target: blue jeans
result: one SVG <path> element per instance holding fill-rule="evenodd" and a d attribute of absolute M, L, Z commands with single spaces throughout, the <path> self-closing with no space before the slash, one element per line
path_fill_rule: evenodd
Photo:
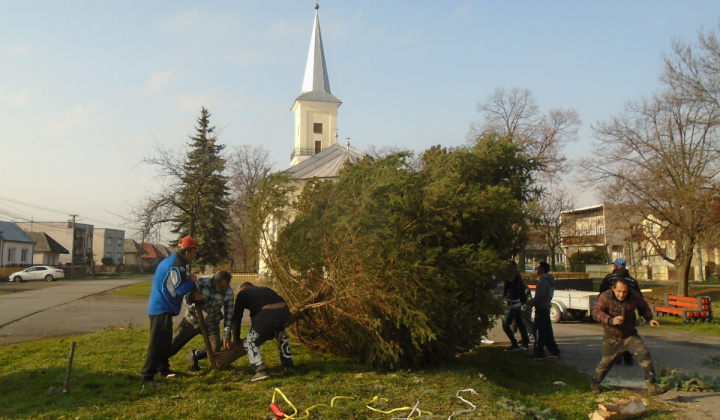
<path fill-rule="evenodd" d="M 535 348 L 535 356 L 540 358 L 545 356 L 544 348 L 546 347 L 551 354 L 556 356 L 560 354 L 559 348 L 555 340 L 550 317 L 550 309 L 543 309 L 535 307 L 535 328 L 536 326 L 538 336 Z"/>
<path fill-rule="evenodd" d="M 527 347 L 529 344 L 529 339 L 525 324 L 523 321 L 521 313 L 521 304 L 519 303 L 507 305 L 502 322 L 502 329 L 510 340 L 513 347 L 517 347 L 518 343 L 512 330 L 511 324 L 514 321 L 521 334 L 521 338 L 523 347 Z"/>

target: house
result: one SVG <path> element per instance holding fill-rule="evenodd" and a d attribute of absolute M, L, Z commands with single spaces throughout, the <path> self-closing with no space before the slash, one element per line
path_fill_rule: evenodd
<path fill-rule="evenodd" d="M 19 226 L 15 223 L 11 222 L 0 221 L 0 267 L 6 267 L 29 266 L 33 264 L 33 257 L 36 241 L 31 237 Z"/>
<path fill-rule="evenodd" d="M 142 256 L 146 254 L 145 249 L 138 243 L 132 239 L 125 239 L 123 249 L 123 263 L 127 269 L 133 270 L 135 266 L 139 270 L 141 270 L 142 264 Z"/>
<path fill-rule="evenodd" d="M 671 259 L 674 255 L 675 241 L 663 227 L 666 223 L 659 217 L 652 215 L 644 217 L 631 213 L 622 205 L 606 203 L 570 210 L 562 212 L 563 224 L 561 243 L 566 255 L 570 256 L 579 251 L 603 250 L 607 255 L 608 264 L 618 258 L 626 259 L 628 270 L 636 279 L 674 280 L 678 278 L 677 268 L 656 251 L 651 242 L 657 243 Z M 706 246 L 696 248 L 693 256 L 690 280 L 703 280 L 711 267 L 716 268 L 720 258 L 720 248 Z M 610 272 L 606 266 L 600 271 L 604 273 Z"/>
<path fill-rule="evenodd" d="M 60 264 L 82 264 L 89 265 L 93 264 L 93 236 L 94 227 L 93 225 L 76 222 L 73 218 L 65 222 L 17 222 L 18 226 L 27 232 L 45 232 L 65 248 L 70 250 L 70 254 L 60 254 L 59 258 Z"/>
<path fill-rule="evenodd" d="M 93 252 L 95 264 L 99 264 L 107 259 L 113 263 L 108 265 L 118 265 L 123 264 L 125 243 L 125 231 L 116 229 L 96 228 L 93 233 Z"/>
<path fill-rule="evenodd" d="M 167 250 L 163 251 L 151 243 L 141 243 L 140 245 L 145 253 L 139 257 L 142 262 L 142 266 L 143 270 L 150 270 L 154 271 L 157 266 L 162 260 L 168 256 Z M 162 245 L 161 248 L 165 248 Z"/>
<path fill-rule="evenodd" d="M 549 226 L 530 226 L 528 234 L 528 242 L 525 247 L 524 253 L 525 255 L 525 264 L 524 271 L 530 271 L 542 261 L 550 262 L 554 261 L 556 265 L 565 265 L 565 256 L 560 246 L 555 247 L 552 254 L 548 251 L 548 246 L 545 239 L 546 232 L 550 231 Z M 522 272 L 523 267 L 520 267 Z"/>
<path fill-rule="evenodd" d="M 605 203 L 586 207 L 564 211 L 560 214 L 562 219 L 561 243 L 566 255 L 571 256 L 580 251 L 590 251 L 600 249 L 606 250 L 608 263 L 618 258 L 625 258 L 629 264 L 632 259 L 629 239 L 634 226 L 641 221 L 639 218 L 627 216 L 620 205 Z"/>
<path fill-rule="evenodd" d="M 26 232 L 36 243 L 33 254 L 33 265 L 49 265 L 56 266 L 60 265 L 60 255 L 63 254 L 70 255 L 69 251 L 50 236 L 44 232 Z"/>

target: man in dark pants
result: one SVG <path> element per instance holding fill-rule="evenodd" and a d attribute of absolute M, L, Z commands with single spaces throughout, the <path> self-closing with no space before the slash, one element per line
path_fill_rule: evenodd
<path fill-rule="evenodd" d="M 161 384 L 153 379 L 158 370 L 163 377 L 171 377 L 176 374 L 170 370 L 169 360 L 173 331 L 173 325 L 172 318 L 180 313 L 183 296 L 195 289 L 196 276 L 188 272 L 187 266 L 195 257 L 197 253 L 197 243 L 189 236 L 185 236 L 178 243 L 178 252 L 162 260 L 156 269 L 148 304 L 148 312 L 150 320 L 150 334 L 148 348 L 145 362 L 141 372 L 142 376 L 142 384 L 148 386 L 156 386 Z"/>
<path fill-rule="evenodd" d="M 189 305 L 183 318 L 173 335 L 170 354 L 170 358 L 177 353 L 193 338 L 201 333 L 197 312 L 201 308 L 207 328 L 211 349 L 215 353 L 223 349 L 229 349 L 231 345 L 231 332 L 232 318 L 234 311 L 234 292 L 230 285 L 232 276 L 230 272 L 222 270 L 217 272 L 211 277 L 202 277 L 197 279 L 196 286 L 201 298 L 199 302 L 191 298 L 192 294 L 186 296 L 186 300 Z M 192 350 L 186 357 L 192 371 L 200 370 L 198 361 L 207 358 L 207 349 L 203 348 Z M 224 323 L 221 340 L 220 329 L 220 323 L 221 319 Z"/>
<path fill-rule="evenodd" d="M 290 319 L 290 312 L 287 304 L 284 299 L 271 289 L 267 287 L 258 287 L 249 282 L 245 282 L 241 285 L 236 298 L 232 326 L 232 338 L 235 345 L 239 344 L 240 338 L 240 328 L 245 308 L 249 310 L 251 319 L 251 327 L 243 342 L 249 361 L 255 372 L 251 378 L 252 382 L 263 380 L 269 378 L 268 367 L 264 364 L 259 348 L 264 342 L 272 338 L 276 338 L 281 362 L 287 371 L 292 371 L 294 367 L 289 345 L 289 338 L 285 331 Z"/>
<path fill-rule="evenodd" d="M 613 264 L 613 269 L 611 273 L 605 276 L 601 282 L 599 289 L 599 294 L 601 294 L 612 287 L 618 277 L 624 277 L 628 282 L 629 287 L 642 296 L 642 293 L 638 283 L 630 274 L 626 267 L 626 261 L 622 258 L 617 258 Z M 625 351 L 615 359 L 615 363 L 619 364 L 624 362 L 626 366 L 633 366 L 633 356 L 629 351 Z"/>
<path fill-rule="evenodd" d="M 505 351 L 513 351 L 522 349 L 519 346 L 511 325 L 514 321 L 521 334 L 521 345 L 523 349 L 528 349 L 529 343 L 529 339 L 527 330 L 521 314 L 522 310 L 522 304 L 526 302 L 527 298 L 525 292 L 527 288 L 514 261 L 508 261 L 505 274 L 503 272 L 504 280 L 504 288 L 503 294 L 506 305 L 505 312 L 502 322 L 502 329 L 510 340 L 511 344 Z"/>
<path fill-rule="evenodd" d="M 555 340 L 550 317 L 550 310 L 552 306 L 552 299 L 554 295 L 555 280 L 553 276 L 549 274 L 550 265 L 546 262 L 542 262 L 534 269 L 540 277 L 537 283 L 535 293 L 533 298 L 527 302 L 526 306 L 529 311 L 533 306 L 535 309 L 535 318 L 534 322 L 537 330 L 537 340 L 534 351 L 534 360 L 544 360 L 545 356 L 544 348 L 547 347 L 551 358 L 560 358 L 560 350 Z"/>
<path fill-rule="evenodd" d="M 639 363 L 643 370 L 649 395 L 657 395 L 666 391 L 663 387 L 658 386 L 654 368 L 649 352 L 639 335 L 636 328 L 636 309 L 651 326 L 659 327 L 658 321 L 653 319 L 652 311 L 644 298 L 629 287 L 627 278 L 618 277 L 611 290 L 606 291 L 601 294 L 592 310 L 592 315 L 595 320 L 602 324 L 604 330 L 602 350 L 602 358 L 596 369 L 595 375 L 591 379 L 590 385 L 593 392 L 597 393 L 601 392 L 600 384 L 612 367 L 617 356 L 624 351 L 629 351 L 637 355 Z"/>

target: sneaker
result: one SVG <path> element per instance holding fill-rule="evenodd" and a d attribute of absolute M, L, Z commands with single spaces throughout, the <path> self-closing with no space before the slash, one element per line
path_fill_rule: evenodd
<path fill-rule="evenodd" d="M 545 361 L 545 357 L 543 356 L 535 356 L 531 359 L 534 361 Z"/>
<path fill-rule="evenodd" d="M 591 378 L 590 381 L 590 388 L 592 392 L 598 394 L 602 392 L 602 389 L 600 383 L 598 382 L 593 378 Z"/>
<path fill-rule="evenodd" d="M 512 345 L 510 346 L 505 348 L 504 351 L 519 351 L 520 349 L 521 348 L 517 345 Z"/>
<path fill-rule="evenodd" d="M 494 344 L 495 343 L 494 341 L 487 338 L 482 338 L 481 340 L 481 344 L 490 345 Z"/>
<path fill-rule="evenodd" d="M 186 355 L 186 359 L 189 365 L 191 371 L 199 371 L 200 369 L 199 367 L 197 358 L 194 350 Z"/>
<path fill-rule="evenodd" d="M 269 378 L 269 374 L 267 370 L 259 370 L 251 377 L 250 381 L 253 382 L 264 380 Z"/>
<path fill-rule="evenodd" d="M 152 379 L 145 379 L 143 380 L 142 381 L 142 386 L 145 387 L 161 387 L 165 385 Z"/>
<path fill-rule="evenodd" d="M 648 395 L 653 396 L 659 395 L 664 393 L 668 391 L 669 390 L 665 387 L 653 382 L 646 382 L 647 386 L 647 391 Z"/>
<path fill-rule="evenodd" d="M 526 351 L 527 350 L 529 350 L 529 345 L 527 344 L 523 344 L 522 343 L 521 348 Z"/>
<path fill-rule="evenodd" d="M 174 378 L 177 376 L 177 372 L 170 370 L 167 371 L 159 373 L 162 377 L 170 379 L 170 378 Z"/>
<path fill-rule="evenodd" d="M 550 354 L 548 357 L 552 359 L 561 359 L 561 354 L 559 353 L 555 354 Z"/>

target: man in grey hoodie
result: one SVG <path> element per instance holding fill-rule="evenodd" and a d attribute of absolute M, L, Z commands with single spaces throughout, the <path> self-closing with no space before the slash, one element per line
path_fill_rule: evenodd
<path fill-rule="evenodd" d="M 534 360 L 544 360 L 545 356 L 545 347 L 547 347 L 551 358 L 560 358 L 560 350 L 555 340 L 550 317 L 550 310 L 552 306 L 552 299 L 554 295 L 555 279 L 549 272 L 550 268 L 548 262 L 540 262 L 535 270 L 539 276 L 534 296 L 526 304 L 527 309 L 535 308 L 535 317 L 534 321 L 538 336 L 534 352 Z"/>

